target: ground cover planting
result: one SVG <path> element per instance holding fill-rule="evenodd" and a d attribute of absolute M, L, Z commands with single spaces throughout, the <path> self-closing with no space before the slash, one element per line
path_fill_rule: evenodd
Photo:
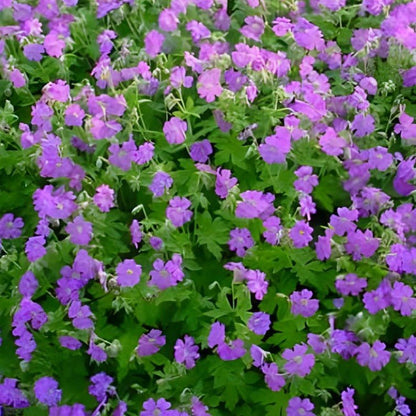
<path fill-rule="evenodd" d="M 416 121 L 416 1 L 370 0 L 0 0 L 0 415 L 55 416 L 139 415 L 144 416 L 260 416 L 408 416 L 416 413 L 416 298 L 414 294 L 416 270 Z"/>

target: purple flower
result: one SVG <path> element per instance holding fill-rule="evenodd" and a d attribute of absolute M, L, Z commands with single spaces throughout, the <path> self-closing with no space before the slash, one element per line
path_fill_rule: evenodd
<path fill-rule="evenodd" d="M 157 402 L 153 399 L 151 398 L 144 402 L 143 405 L 144 410 L 140 412 L 140 416 L 153 416 L 157 415 L 164 416 L 170 416 L 168 415 L 174 416 L 174 414 L 171 414 L 169 410 L 171 406 L 170 402 L 167 401 L 163 398 L 157 400 Z"/>
<path fill-rule="evenodd" d="M 367 229 L 364 233 L 360 229 L 353 232 L 349 232 L 347 235 L 347 242 L 345 246 L 347 253 L 351 254 L 354 261 L 358 261 L 363 257 L 369 258 L 375 253 L 379 246 L 379 239 L 373 237 L 372 231 Z"/>
<path fill-rule="evenodd" d="M 413 291 L 411 287 L 401 282 L 395 281 L 393 287 L 391 291 L 391 303 L 395 311 L 400 311 L 402 316 L 409 316 L 413 313 L 411 312 L 416 309 L 416 298 L 413 298 Z"/>
<path fill-rule="evenodd" d="M 303 18 L 299 18 L 296 24 L 293 29 L 294 37 L 295 40 L 298 45 L 308 50 L 312 50 L 315 49 L 319 51 L 323 49 L 325 44 L 323 39 L 323 35 L 319 28 Z"/>
<path fill-rule="evenodd" d="M 364 278 L 359 278 L 355 273 L 351 273 L 344 276 L 338 276 L 335 282 L 335 286 L 338 292 L 345 296 L 350 295 L 358 296 L 361 291 L 367 287 L 367 280 Z"/>
<path fill-rule="evenodd" d="M 81 348 L 82 344 L 79 340 L 71 336 L 63 336 L 59 337 L 59 343 L 60 343 L 62 347 L 72 350 L 79 350 L 77 349 Z"/>
<path fill-rule="evenodd" d="M 274 194 L 268 193 L 265 194 L 259 191 L 247 191 L 240 194 L 243 201 L 238 203 L 235 213 L 236 217 L 241 218 L 260 218 L 264 220 L 274 213 L 274 209 L 273 202 L 275 198 Z"/>
<path fill-rule="evenodd" d="M 21 295 L 28 298 L 32 297 L 36 291 L 39 285 L 39 284 L 35 276 L 32 271 L 27 271 L 27 272 L 23 274 L 20 280 L 18 288 Z"/>
<path fill-rule="evenodd" d="M 134 162 L 140 165 L 142 165 L 151 161 L 154 155 L 154 144 L 151 142 L 145 142 L 145 143 L 139 146 L 137 150 L 133 154 L 133 158 Z"/>
<path fill-rule="evenodd" d="M 313 201 L 312 197 L 309 195 L 304 195 L 299 199 L 300 213 L 303 217 L 306 217 L 309 222 L 311 218 L 311 214 L 315 214 L 316 212 L 316 205 Z"/>
<path fill-rule="evenodd" d="M 165 122 L 163 128 L 163 132 L 169 144 L 180 144 L 184 142 L 186 138 L 185 134 L 188 128 L 187 126 L 187 122 L 176 117 L 172 117 L 170 120 Z"/>
<path fill-rule="evenodd" d="M 152 355 L 158 352 L 160 348 L 166 344 L 166 336 L 162 335 L 162 331 L 155 329 L 151 329 L 148 334 L 142 334 L 139 339 L 138 346 L 136 350 L 138 356 L 142 357 Z"/>
<path fill-rule="evenodd" d="M 20 237 L 22 233 L 22 229 L 24 225 L 23 219 L 19 217 L 15 218 L 13 214 L 7 213 L 1 217 L 0 222 L 0 239 L 12 239 Z"/>
<path fill-rule="evenodd" d="M 247 280 L 247 286 L 251 293 L 254 293 L 257 300 L 262 300 L 265 294 L 267 294 L 268 283 L 265 279 L 266 277 L 265 273 L 264 273 L 259 270 L 247 270 L 245 273 L 245 277 Z"/>
<path fill-rule="evenodd" d="M 321 354 L 327 350 L 327 343 L 324 337 L 320 335 L 309 333 L 307 337 L 308 339 L 308 344 L 313 350 L 316 354 Z"/>
<path fill-rule="evenodd" d="M 221 70 L 218 68 L 212 68 L 214 69 L 204 71 L 198 78 L 197 90 L 200 97 L 205 99 L 209 103 L 214 101 L 215 97 L 219 97 L 223 90 L 220 83 L 221 74 Z"/>
<path fill-rule="evenodd" d="M 29 261 L 34 262 L 39 259 L 43 257 L 46 253 L 47 252 L 44 246 L 46 242 L 45 238 L 42 236 L 33 236 L 28 239 L 25 246 L 25 252 Z"/>
<path fill-rule="evenodd" d="M 351 129 L 356 137 L 361 138 L 366 136 L 370 134 L 374 131 L 374 123 L 375 121 L 373 116 L 371 115 L 367 115 L 365 116 L 361 113 L 355 116 L 353 121 L 351 124 Z"/>
<path fill-rule="evenodd" d="M 275 128 L 275 134 L 265 138 L 265 143 L 259 145 L 259 152 L 261 156 L 266 163 L 271 164 L 277 163 L 280 164 L 284 163 L 286 159 L 286 155 L 290 152 L 291 148 L 291 135 L 289 130 L 284 127 L 279 126 Z"/>
<path fill-rule="evenodd" d="M 92 232 L 92 223 L 85 221 L 81 216 L 77 216 L 72 222 L 68 223 L 65 229 L 68 234 L 70 235 L 70 239 L 71 243 L 81 245 L 86 245 L 90 243 Z"/>
<path fill-rule="evenodd" d="M 345 207 L 337 208 L 337 215 L 331 215 L 330 220 L 330 224 L 334 229 L 335 234 L 342 236 L 346 233 L 354 232 L 357 226 L 354 222 L 358 219 L 358 210 L 354 209 L 351 210 Z"/>
<path fill-rule="evenodd" d="M 169 287 L 175 286 L 178 282 L 183 280 L 184 274 L 181 267 L 182 261 L 182 257 L 178 254 L 173 254 L 172 259 L 165 263 L 160 259 L 155 260 L 153 264 L 153 269 L 150 273 L 151 278 L 147 285 L 156 285 L 161 291 Z"/>
<path fill-rule="evenodd" d="M 299 397 L 294 397 L 289 400 L 288 407 L 286 408 L 287 416 L 315 416 L 315 414 L 311 411 L 315 408 L 314 407 L 313 403 L 308 399 L 302 399 Z"/>
<path fill-rule="evenodd" d="M 66 108 L 65 113 L 65 124 L 68 126 L 82 126 L 85 113 L 83 109 L 77 104 L 71 104 Z"/>
<path fill-rule="evenodd" d="M 261 369 L 264 375 L 264 378 L 267 385 L 272 391 L 280 391 L 285 384 L 285 380 L 283 376 L 278 373 L 278 367 L 276 363 L 272 363 L 268 364 L 266 363 L 262 365 Z"/>
<path fill-rule="evenodd" d="M 139 283 L 142 271 L 142 267 L 135 262 L 135 261 L 131 259 L 127 259 L 118 264 L 116 269 L 117 277 L 117 283 L 122 287 L 132 287 Z"/>
<path fill-rule="evenodd" d="M 30 403 L 16 385 L 18 381 L 17 379 L 6 378 L 3 379 L 3 383 L 0 383 L 0 400 L 1 406 L 11 406 L 12 408 L 19 409 L 29 407 Z"/>
<path fill-rule="evenodd" d="M 144 37 L 145 49 L 146 53 L 152 58 L 156 57 L 161 51 L 165 38 L 165 36 L 157 31 L 156 30 L 152 30 L 146 34 L 145 39 Z"/>
<path fill-rule="evenodd" d="M 399 363 L 404 363 L 409 362 L 416 365 L 416 337 L 412 335 L 407 339 L 399 339 L 397 343 L 395 344 L 395 348 L 399 351 L 399 355 L 397 358 Z"/>
<path fill-rule="evenodd" d="M 93 327 L 93 323 L 90 317 L 92 313 L 88 305 L 82 305 L 80 301 L 77 300 L 72 302 L 70 306 L 68 311 L 68 315 L 72 320 L 74 327 L 78 329 L 88 329 Z"/>
<path fill-rule="evenodd" d="M 208 412 L 208 407 L 204 405 L 202 401 L 200 400 L 195 396 L 193 396 L 191 402 L 191 407 L 192 415 L 195 416 L 211 416 Z"/>
<path fill-rule="evenodd" d="M 307 345 L 296 344 L 293 349 L 285 349 L 281 356 L 287 361 L 284 367 L 286 371 L 290 374 L 294 375 L 295 374 L 301 377 L 308 375 L 311 371 L 315 363 L 315 358 L 313 354 L 306 354 L 307 349 Z"/>
<path fill-rule="evenodd" d="M 228 195 L 229 191 L 238 183 L 237 179 L 232 177 L 230 170 L 218 168 L 217 171 L 215 188 L 215 192 L 220 198 L 225 199 Z"/>
<path fill-rule="evenodd" d="M 213 152 L 213 149 L 211 144 L 209 140 L 205 139 L 203 140 L 195 143 L 191 145 L 190 151 L 190 155 L 191 157 L 194 161 L 204 163 L 208 161 L 209 157 Z"/>
<path fill-rule="evenodd" d="M 225 337 L 225 326 L 219 322 L 216 322 L 211 325 L 211 329 L 208 338 L 207 342 L 209 347 L 212 348 L 223 343 L 224 343 Z"/>
<path fill-rule="evenodd" d="M 385 366 L 389 362 L 391 353 L 385 350 L 386 345 L 378 340 L 372 346 L 365 342 L 356 348 L 355 356 L 356 354 L 357 362 L 362 366 L 367 366 L 372 371 L 378 371 Z"/>
<path fill-rule="evenodd" d="M 113 396 L 115 393 L 115 388 L 110 384 L 113 382 L 113 378 L 105 373 L 101 372 L 91 377 L 91 383 L 88 388 L 89 394 L 96 398 L 97 402 L 101 402 L 105 400 L 109 396 L 107 395 Z"/>
<path fill-rule="evenodd" d="M 347 388 L 346 390 L 341 393 L 342 406 L 342 410 L 345 416 L 358 416 L 360 415 L 354 411 L 358 409 L 359 408 L 355 404 L 353 396 L 354 396 L 355 390 L 352 388 Z"/>
<path fill-rule="evenodd" d="M 308 246 L 309 242 L 312 241 L 312 235 L 313 229 L 309 226 L 307 222 L 299 220 L 296 223 L 294 227 L 292 227 L 289 233 L 290 238 L 292 239 L 293 245 L 296 248 L 300 248 Z"/>
<path fill-rule="evenodd" d="M 264 32 L 264 28 L 265 28 L 263 19 L 259 16 L 249 16 L 244 19 L 245 24 L 240 30 L 240 31 L 246 38 L 255 40 L 256 41 L 260 41 L 260 39 Z"/>
<path fill-rule="evenodd" d="M 99 363 L 101 362 L 105 362 L 107 359 L 107 353 L 99 346 L 94 344 L 92 338 L 89 347 L 86 354 L 90 355 L 93 360 Z"/>
<path fill-rule="evenodd" d="M 167 32 L 171 32 L 177 29 L 177 26 L 179 22 L 179 20 L 176 15 L 172 9 L 163 9 L 159 15 L 158 21 L 160 29 Z"/>
<path fill-rule="evenodd" d="M 186 198 L 177 196 L 169 201 L 169 206 L 166 210 L 166 216 L 172 223 L 175 227 L 179 227 L 184 225 L 185 223 L 190 221 L 193 215 L 192 211 L 188 209 L 191 205 L 191 201 Z"/>
<path fill-rule="evenodd" d="M 50 406 L 54 406 L 58 404 L 61 400 L 62 392 L 59 388 L 58 382 L 54 379 L 50 377 L 42 377 L 35 382 L 34 387 L 34 392 L 37 399 L 43 404 Z"/>
<path fill-rule="evenodd" d="M 246 253 L 246 250 L 254 246 L 254 241 L 251 235 L 249 230 L 246 228 L 236 228 L 230 231 L 230 239 L 228 243 L 230 250 L 236 251 L 237 256 L 243 257 Z"/>
<path fill-rule="evenodd" d="M 243 341 L 239 339 L 235 339 L 229 343 L 221 343 L 218 345 L 217 352 L 220 358 L 224 361 L 230 361 L 235 360 L 242 357 L 246 352 Z"/>
<path fill-rule="evenodd" d="M 290 296 L 290 300 L 292 304 L 291 307 L 291 313 L 295 315 L 301 315 L 306 318 L 314 315 L 319 308 L 319 301 L 316 299 L 311 299 L 313 295 L 313 292 L 307 289 L 303 289 L 301 292 L 297 291 L 293 292 Z"/>
<path fill-rule="evenodd" d="M 280 243 L 280 240 L 283 234 L 283 228 L 279 217 L 272 216 L 263 221 L 263 225 L 266 229 L 266 230 L 263 234 L 264 239 L 265 237 L 265 241 L 272 245 L 276 245 Z"/>
<path fill-rule="evenodd" d="M 96 193 L 93 198 L 95 205 L 99 208 L 101 212 L 109 212 L 110 208 L 114 207 L 114 190 L 112 189 L 107 185 L 103 184 L 96 188 Z"/>
<path fill-rule="evenodd" d="M 196 45 L 201 39 L 205 39 L 210 37 L 211 33 L 209 29 L 204 25 L 202 23 L 195 20 L 190 20 L 186 25 L 186 30 L 188 30 L 191 34 L 192 40 Z"/>
<path fill-rule="evenodd" d="M 343 149 L 347 144 L 344 138 L 338 136 L 333 128 L 328 127 L 324 135 L 323 134 L 319 140 L 319 143 L 323 151 L 327 154 L 333 156 L 338 156 L 343 153 Z"/>
<path fill-rule="evenodd" d="M 271 323 L 270 316 L 269 314 L 262 312 L 255 312 L 250 318 L 248 322 L 248 328 L 256 334 L 259 335 L 265 335 L 266 333 L 270 328 Z"/>
<path fill-rule="evenodd" d="M 140 226 L 140 223 L 135 219 L 133 219 L 129 229 L 130 231 L 132 244 L 134 245 L 136 249 L 138 248 L 138 244 L 142 241 L 142 234 Z"/>
<path fill-rule="evenodd" d="M 305 194 L 310 194 L 314 187 L 318 185 L 318 176 L 313 173 L 313 168 L 310 166 L 302 166 L 294 172 L 298 179 L 294 181 L 294 186 L 297 191 L 307 193 Z"/>
<path fill-rule="evenodd" d="M 170 82 L 173 88 L 181 88 L 179 87 L 184 86 L 185 88 L 189 88 L 193 85 L 193 80 L 192 76 L 186 76 L 186 71 L 185 67 L 181 66 L 174 66 L 170 71 Z"/>
<path fill-rule="evenodd" d="M 42 59 L 42 55 L 45 51 L 45 49 L 43 45 L 39 44 L 28 44 L 24 46 L 23 51 L 24 54 L 27 59 L 33 61 L 39 61 Z"/>
<path fill-rule="evenodd" d="M 352 357 L 355 353 L 356 347 L 355 342 L 358 342 L 358 338 L 353 332 L 342 330 L 333 330 L 331 333 L 331 338 L 330 342 L 331 346 L 331 351 L 340 354 L 342 358 L 346 360 Z"/>
<path fill-rule="evenodd" d="M 159 250 L 161 249 L 163 245 L 163 240 L 160 238 L 155 236 L 151 236 L 149 240 L 149 243 L 153 249 L 158 251 Z"/>
<path fill-rule="evenodd" d="M 267 352 L 265 351 L 261 348 L 254 344 L 252 344 L 250 348 L 250 353 L 251 357 L 253 360 L 252 365 L 256 367 L 260 367 L 264 364 L 264 360 L 267 356 Z"/>
<path fill-rule="evenodd" d="M 151 184 L 149 187 L 155 197 L 159 197 L 163 195 L 165 191 L 165 188 L 167 191 L 171 187 L 173 183 L 173 179 L 172 178 L 169 174 L 162 171 L 158 171 L 154 176 Z"/>
<path fill-rule="evenodd" d="M 175 353 L 174 352 L 175 360 L 179 363 L 184 363 L 186 368 L 189 369 L 193 368 L 195 366 L 195 362 L 200 356 L 198 352 L 199 348 L 197 345 L 195 345 L 193 337 L 185 335 L 184 340 L 178 339 L 174 347 Z"/>

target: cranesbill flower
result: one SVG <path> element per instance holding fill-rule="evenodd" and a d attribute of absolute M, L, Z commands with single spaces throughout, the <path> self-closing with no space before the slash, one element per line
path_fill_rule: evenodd
<path fill-rule="evenodd" d="M 358 408 L 358 407 L 355 403 L 353 398 L 355 391 L 353 388 L 347 388 L 346 390 L 341 393 L 342 406 L 342 410 L 345 416 L 359 416 L 359 414 L 355 412 Z"/>
<path fill-rule="evenodd" d="M 101 212 L 109 212 L 111 208 L 115 206 L 114 203 L 114 190 L 109 187 L 108 185 L 104 184 L 96 188 L 96 193 L 93 198 L 95 205 L 99 208 Z"/>
<path fill-rule="evenodd" d="M 169 206 L 166 210 L 166 216 L 172 223 L 175 227 L 179 227 L 190 221 L 193 215 L 192 211 L 188 209 L 191 205 L 191 201 L 186 198 L 177 196 L 169 201 Z"/>
<path fill-rule="evenodd" d="M 242 257 L 246 254 L 246 250 L 254 246 L 254 241 L 251 235 L 249 230 L 246 228 L 236 228 L 230 231 L 230 239 L 228 243 L 230 250 L 235 251 L 238 256 Z"/>
<path fill-rule="evenodd" d="M 169 174 L 162 171 L 158 171 L 154 176 L 152 182 L 149 187 L 155 197 L 159 197 L 163 195 L 165 191 L 166 190 L 170 189 L 173 183 L 173 179 L 172 178 Z"/>
<path fill-rule="evenodd" d="M 325 338 L 321 335 L 313 334 L 314 333 L 309 333 L 307 337 L 308 341 L 308 344 L 313 350 L 316 354 L 321 354 L 327 350 L 327 343 Z"/>
<path fill-rule="evenodd" d="M 209 157 L 213 152 L 213 149 L 211 144 L 209 140 L 208 139 L 204 139 L 204 140 L 195 143 L 191 145 L 190 150 L 190 155 L 191 157 L 194 161 L 204 163 L 208 161 Z"/>
<path fill-rule="evenodd" d="M 42 54 L 45 53 L 45 49 L 43 45 L 39 44 L 26 44 L 23 49 L 23 53 L 28 60 L 35 61 L 41 61 L 43 57 Z"/>
<path fill-rule="evenodd" d="M 307 345 L 296 344 L 293 349 L 285 349 L 281 356 L 287 361 L 284 366 L 285 370 L 290 374 L 295 375 L 295 374 L 301 377 L 308 375 L 311 371 L 315 363 L 315 356 L 312 354 L 306 354 L 307 349 Z"/>
<path fill-rule="evenodd" d="M 257 300 L 262 300 L 265 294 L 267 294 L 268 283 L 265 278 L 266 278 L 266 274 L 258 270 L 247 270 L 245 273 L 245 277 L 247 280 L 247 286 L 251 293 L 254 293 Z"/>
<path fill-rule="evenodd" d="M 416 298 L 412 297 L 413 295 L 413 291 L 411 287 L 401 282 L 395 281 L 391 293 L 391 303 L 395 311 L 400 311 L 401 315 L 405 316 L 409 316 L 413 313 L 411 312 L 416 309 Z"/>
<path fill-rule="evenodd" d="M 46 242 L 45 238 L 42 236 L 33 236 L 28 239 L 25 246 L 25 252 L 27 257 L 30 262 L 34 262 L 39 259 L 43 257 L 46 253 L 47 252 L 45 247 L 44 246 Z"/>
<path fill-rule="evenodd" d="M 223 89 L 220 84 L 221 72 L 220 68 L 212 68 L 214 69 L 204 71 L 198 78 L 197 90 L 200 97 L 205 99 L 209 103 L 214 101 L 216 96 L 218 98 L 221 94 Z"/>
<path fill-rule="evenodd" d="M 289 131 L 284 127 L 279 126 L 275 128 L 275 134 L 271 136 L 265 137 L 265 143 L 259 145 L 259 152 L 264 161 L 269 164 L 279 163 L 280 164 L 285 162 L 286 156 L 291 149 L 291 136 Z"/>
<path fill-rule="evenodd" d="M 163 398 L 157 400 L 157 402 L 153 399 L 151 398 L 149 399 L 143 403 L 143 408 L 144 410 L 140 412 L 140 416 L 149 416 L 160 415 L 162 416 L 171 414 L 169 410 L 171 406 L 171 403 L 167 401 Z"/>
<path fill-rule="evenodd" d="M 304 195 L 299 199 L 300 213 L 303 217 L 306 217 L 309 222 L 311 218 L 311 214 L 315 214 L 316 212 L 316 205 L 310 195 Z"/>
<path fill-rule="evenodd" d="M 184 142 L 186 138 L 186 132 L 188 128 L 187 126 L 187 122 L 176 117 L 172 117 L 170 120 L 165 122 L 163 128 L 163 132 L 169 144 L 180 144 Z"/>
<path fill-rule="evenodd" d="M 291 306 L 291 313 L 295 315 L 301 315 L 304 317 L 310 317 L 314 315 L 319 308 L 319 300 L 313 298 L 312 300 L 313 292 L 307 289 L 303 289 L 302 291 L 297 291 L 293 292 L 290 296 Z"/>
<path fill-rule="evenodd" d="M 318 239 L 315 245 L 316 255 L 317 253 L 317 258 L 322 261 L 329 259 L 331 256 L 332 251 L 331 248 L 331 243 L 334 232 L 330 229 L 327 229 L 324 236 L 318 236 Z"/>
<path fill-rule="evenodd" d="M 395 344 L 395 348 L 399 351 L 400 355 L 397 358 L 398 362 L 401 363 L 409 362 L 416 365 L 416 338 L 413 334 L 407 339 L 402 339 L 404 338 L 399 339 L 397 343 Z"/>
<path fill-rule="evenodd" d="M 361 138 L 366 136 L 370 134 L 374 131 L 374 125 L 375 121 L 373 116 L 369 114 L 369 115 L 364 116 L 361 112 L 354 117 L 354 119 L 351 124 L 351 129 L 357 138 Z"/>
<path fill-rule="evenodd" d="M 153 30 L 149 32 L 145 36 L 144 40 L 145 48 L 146 53 L 152 58 L 156 57 L 161 51 L 165 38 L 165 36 L 157 31 Z"/>
<path fill-rule="evenodd" d="M 265 237 L 265 241 L 272 245 L 276 245 L 280 243 L 280 240 L 283 234 L 283 228 L 279 217 L 272 216 L 263 221 L 263 225 L 266 229 L 266 230 L 263 234 L 264 239 Z"/>
<path fill-rule="evenodd" d="M 306 247 L 312 239 L 313 228 L 309 226 L 307 222 L 299 220 L 296 223 L 294 227 L 292 227 L 289 233 L 290 238 L 292 239 L 293 245 L 295 248 L 299 248 Z"/>
<path fill-rule="evenodd" d="M 92 234 L 92 223 L 84 220 L 82 216 L 77 216 L 74 220 L 67 225 L 65 229 L 70 236 L 70 241 L 74 244 L 82 245 L 86 245 L 90 242 Z"/>
<path fill-rule="evenodd" d="M 313 168 L 310 166 L 301 166 L 294 172 L 298 179 L 294 181 L 294 186 L 297 191 L 302 192 L 309 194 L 312 192 L 314 187 L 318 185 L 318 176 L 313 173 Z"/>
<path fill-rule="evenodd" d="M 182 261 L 182 257 L 178 254 L 173 254 L 172 259 L 165 263 L 160 259 L 155 260 L 153 264 L 153 269 L 150 273 L 151 278 L 148 283 L 148 285 L 153 285 L 157 286 L 161 291 L 169 287 L 174 286 L 180 281 L 182 281 L 184 274 L 181 267 Z"/>
<path fill-rule="evenodd" d="M 58 382 L 54 379 L 50 377 L 42 377 L 35 382 L 34 387 L 34 392 L 37 399 L 43 404 L 50 406 L 54 406 L 58 404 L 61 399 L 62 395 L 62 391 L 57 387 L 59 387 Z"/>
<path fill-rule="evenodd" d="M 335 282 L 335 286 L 338 291 L 344 296 L 351 295 L 358 296 L 361 291 L 367 287 L 367 279 L 358 277 L 355 273 L 351 273 L 344 276 L 338 276 Z"/>
<path fill-rule="evenodd" d="M 261 369 L 264 375 L 264 378 L 267 385 L 272 391 L 280 391 L 285 384 L 285 380 L 283 376 L 278 373 L 278 367 L 276 363 L 272 363 L 268 364 L 266 363 L 262 365 Z"/>
<path fill-rule="evenodd" d="M 189 88 L 193 85 L 193 80 L 192 76 L 186 76 L 186 68 L 182 66 L 174 66 L 170 71 L 170 82 L 173 88 L 181 88 L 179 87 L 184 86 L 185 88 Z"/>
<path fill-rule="evenodd" d="M 263 193 L 259 191 L 246 191 L 240 194 L 243 201 L 237 203 L 237 207 L 235 213 L 236 217 L 241 218 L 259 218 L 264 220 L 274 213 L 274 209 L 273 202 L 275 198 L 274 194 L 268 193 Z"/>
<path fill-rule="evenodd" d="M 315 408 L 314 407 L 313 403 L 308 399 L 302 399 L 299 397 L 294 397 L 289 400 L 288 407 L 286 408 L 287 416 L 315 416 L 315 414 L 311 411 Z"/>
<path fill-rule="evenodd" d="M 28 407 L 31 406 L 29 402 L 22 392 L 16 385 L 19 380 L 5 377 L 0 385 L 0 401 L 1 405 L 10 406 L 17 409 Z"/>
<path fill-rule="evenodd" d="M 338 215 L 332 214 L 330 218 L 330 224 L 334 229 L 335 234 L 342 236 L 346 233 L 354 232 L 357 227 L 354 221 L 357 221 L 358 217 L 358 210 L 354 209 L 349 209 L 345 207 L 341 207 L 336 210 Z"/>
<path fill-rule="evenodd" d="M 72 302 L 68 310 L 68 315 L 72 322 L 75 328 L 80 329 L 88 329 L 93 327 L 93 322 L 89 317 L 93 315 L 88 305 L 82 305 L 80 301 L 77 300 Z"/>
<path fill-rule="evenodd" d="M 372 371 L 378 371 L 385 366 L 389 362 L 391 354 L 385 350 L 386 345 L 378 340 L 372 346 L 365 342 L 360 345 L 356 350 L 355 354 L 358 362 L 361 366 L 367 366 Z"/>
<path fill-rule="evenodd" d="M 13 214 L 7 213 L 1 217 L 0 222 L 0 239 L 12 239 L 20 237 L 22 233 L 22 229 L 24 225 L 23 219 L 19 217 L 15 218 Z"/>
<path fill-rule="evenodd" d="M 372 231 L 367 229 L 364 233 L 360 229 L 353 232 L 349 232 L 347 235 L 347 242 L 345 246 L 347 253 L 351 254 L 354 261 L 358 261 L 363 257 L 369 258 L 375 253 L 378 248 L 380 243 L 378 238 L 374 238 Z"/>
<path fill-rule="evenodd" d="M 344 138 L 338 136 L 334 129 L 329 126 L 326 130 L 325 134 L 320 137 L 319 142 L 322 149 L 326 154 L 333 156 L 340 156 L 343 152 L 343 148 L 347 146 L 347 143 Z"/>
<path fill-rule="evenodd" d="M 114 380 L 112 377 L 103 372 L 101 372 L 91 377 L 91 383 L 88 388 L 89 394 L 96 398 L 97 402 L 101 402 L 105 400 L 109 396 L 107 395 L 113 396 L 115 393 L 115 388 L 111 384 Z"/>
<path fill-rule="evenodd" d="M 142 357 L 152 355 L 158 352 L 160 348 L 166 344 L 166 336 L 162 335 L 162 331 L 156 329 L 152 329 L 146 334 L 142 334 L 139 339 L 138 346 L 136 350 L 138 356 Z"/>
<path fill-rule="evenodd" d="M 29 298 L 33 296 L 39 285 L 39 284 L 35 276 L 32 271 L 27 271 L 27 272 L 23 274 L 20 280 L 18 288 L 19 289 L 19 293 L 23 296 Z"/>
<path fill-rule="evenodd" d="M 264 359 L 266 358 L 268 353 L 261 348 L 254 344 L 252 344 L 250 348 L 250 353 L 251 357 L 253 360 L 252 365 L 256 367 L 261 367 L 264 363 Z"/>
<path fill-rule="evenodd" d="M 270 316 L 269 314 L 262 312 L 255 312 L 250 318 L 248 322 L 248 328 L 256 334 L 259 335 L 265 335 L 266 333 L 270 328 L 271 323 Z"/>
<path fill-rule="evenodd" d="M 107 353 L 99 346 L 94 344 L 93 340 L 91 340 L 88 350 L 86 352 L 91 358 L 93 360 L 97 362 L 98 363 L 105 362 L 107 359 Z"/>
<path fill-rule="evenodd" d="M 265 28 L 263 19 L 259 16 L 249 16 L 244 19 L 245 25 L 239 30 L 246 38 L 255 40 L 256 41 L 260 41 L 261 37 L 264 32 L 264 28 Z"/>
<path fill-rule="evenodd" d="M 82 344 L 79 340 L 71 336 L 62 336 L 60 337 L 59 338 L 59 343 L 60 343 L 62 347 L 72 350 L 77 350 L 81 348 Z"/>
<path fill-rule="evenodd" d="M 217 171 L 216 177 L 215 192 L 220 198 L 225 199 L 228 195 L 229 191 L 238 183 L 237 179 L 231 176 L 231 172 L 230 170 L 218 168 Z"/>
<path fill-rule="evenodd" d="M 220 358 L 224 361 L 232 361 L 242 357 L 246 352 L 244 347 L 244 343 L 241 339 L 237 339 L 227 343 L 221 343 L 218 345 L 217 352 Z"/>
<path fill-rule="evenodd" d="M 177 26 L 179 22 L 179 20 L 176 15 L 172 9 L 167 8 L 162 10 L 159 15 L 158 21 L 160 29 L 161 29 L 166 32 L 171 32 L 177 29 Z"/>
<path fill-rule="evenodd" d="M 130 231 L 132 244 L 134 245 L 136 249 L 138 248 L 138 244 L 142 241 L 142 234 L 140 226 L 140 223 L 135 219 L 133 219 L 129 229 Z"/>
<path fill-rule="evenodd" d="M 71 104 L 66 108 L 65 113 L 65 124 L 68 126 L 82 126 L 83 122 L 83 118 L 85 117 L 85 113 L 83 109 L 77 104 Z"/>
<path fill-rule="evenodd" d="M 118 264 L 116 269 L 117 277 L 117 283 L 122 287 L 132 287 L 139 283 L 142 270 L 141 266 L 137 264 L 134 260 L 130 259 L 126 259 Z"/>
<path fill-rule="evenodd" d="M 174 347 L 174 351 L 175 360 L 179 363 L 185 364 L 186 369 L 190 369 L 195 366 L 195 362 L 200 356 L 198 352 L 199 348 L 197 345 L 195 345 L 193 337 L 185 335 L 184 340 L 178 339 Z"/>
<path fill-rule="evenodd" d="M 188 30 L 191 34 L 192 40 L 194 44 L 197 44 L 201 39 L 205 39 L 211 37 L 211 33 L 209 29 L 204 25 L 202 23 L 195 20 L 190 20 L 186 25 L 186 30 Z"/>
<path fill-rule="evenodd" d="M 214 322 L 211 326 L 211 327 L 207 342 L 209 347 L 213 348 L 218 345 L 224 343 L 225 339 L 225 327 L 222 323 L 218 322 Z"/>
<path fill-rule="evenodd" d="M 155 236 L 151 236 L 149 240 L 149 243 L 153 249 L 158 251 L 159 250 L 161 249 L 163 245 L 163 240 L 160 238 Z"/>

